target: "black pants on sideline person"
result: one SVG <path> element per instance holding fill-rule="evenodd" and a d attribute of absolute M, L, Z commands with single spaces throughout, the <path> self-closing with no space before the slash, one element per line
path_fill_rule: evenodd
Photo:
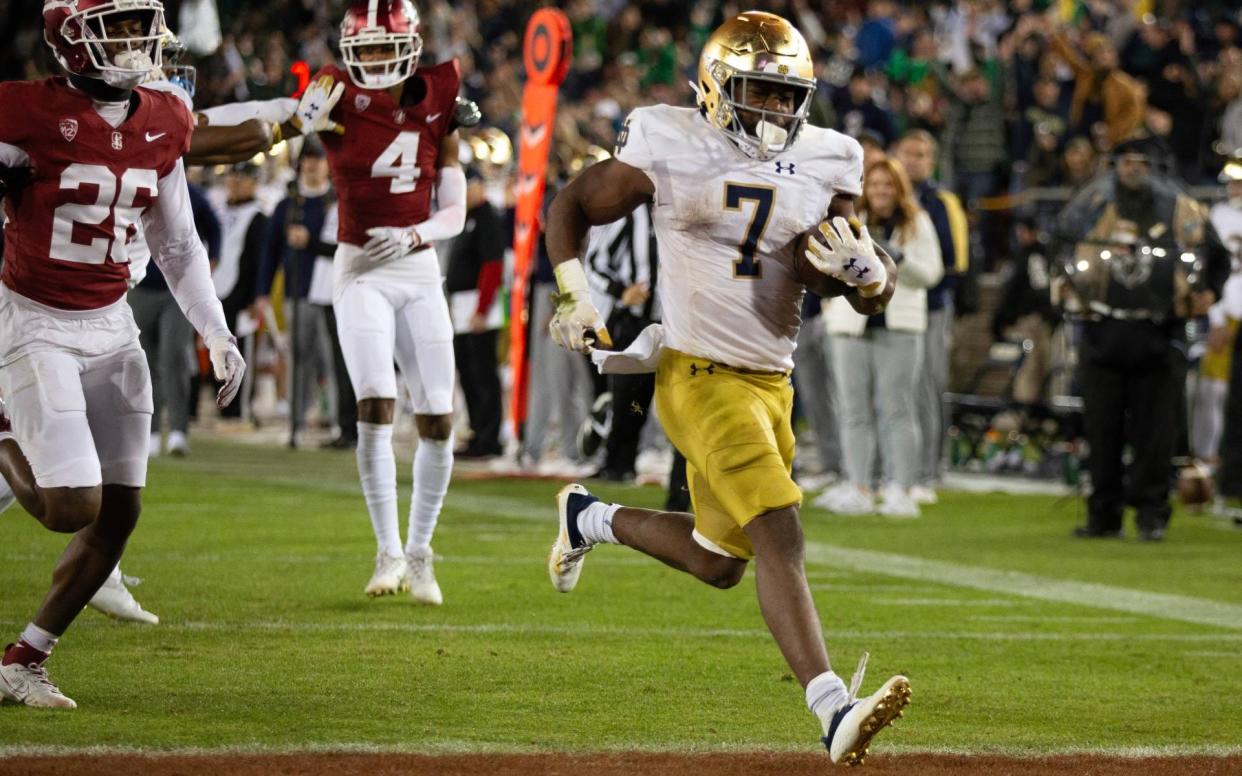
<path fill-rule="evenodd" d="M 633 477 L 642 429 L 645 425 L 655 389 L 655 374 L 640 374 L 636 375 L 607 375 L 607 388 L 612 394 L 612 421 L 610 433 L 605 443 L 606 454 L 601 472 L 607 479 L 628 480 Z M 631 345 L 645 327 L 652 323 L 649 319 L 633 315 L 626 309 L 617 309 L 610 315 L 607 325 L 615 349 L 622 350 Z"/>
<path fill-rule="evenodd" d="M 499 455 L 502 451 L 499 439 L 502 416 L 502 391 L 498 371 L 497 352 L 498 330 L 491 330 L 479 333 L 457 334 L 454 339 L 454 347 L 456 366 L 464 395 L 473 435 L 466 449 L 466 455 L 485 456 Z"/>
<path fill-rule="evenodd" d="M 1090 447 L 1089 468 L 1093 489 L 1088 501 L 1087 535 L 1109 535 L 1121 530 L 1125 505 L 1134 506 L 1140 538 L 1160 539 L 1171 514 L 1169 495 L 1177 430 L 1177 405 L 1182 396 L 1183 355 L 1165 329 L 1149 322 L 1106 320 L 1084 324 L 1079 380 L 1083 391 L 1085 432 Z M 1124 448 L 1129 445 L 1133 456 L 1127 471 L 1123 461 Z"/>
<path fill-rule="evenodd" d="M 337 417 L 336 422 L 339 428 L 339 436 L 328 445 L 338 448 L 351 448 L 356 446 L 357 438 L 357 400 L 349 376 L 339 338 L 334 308 L 329 304 L 325 309 L 333 356 L 333 366 L 337 396 Z"/>
<path fill-rule="evenodd" d="M 1218 478 L 1220 495 L 1226 498 L 1235 498 L 1242 499 L 1242 334 L 1234 339 L 1229 393 L 1226 404 L 1224 427 L 1220 448 L 1221 463 Z"/>

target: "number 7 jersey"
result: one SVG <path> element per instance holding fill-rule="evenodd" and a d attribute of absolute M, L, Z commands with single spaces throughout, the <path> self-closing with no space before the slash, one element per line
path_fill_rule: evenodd
<path fill-rule="evenodd" d="M 797 238 L 823 221 L 833 196 L 861 194 L 862 150 L 855 140 L 831 130 L 805 125 L 793 147 L 766 162 L 747 157 L 694 109 L 659 105 L 633 110 L 618 138 L 616 159 L 645 172 L 655 186 L 653 217 L 659 251 L 659 286 L 666 345 L 681 352 L 738 367 L 770 371 L 790 371 L 800 317 L 804 258 L 793 256 Z"/>
<path fill-rule="evenodd" d="M 330 117 L 344 128 L 344 134 L 320 133 L 326 151 L 339 204 L 338 242 L 360 247 L 370 239 L 365 231 L 375 227 L 411 227 L 426 220 L 430 214 L 441 142 L 452 126 L 460 79 L 458 63 L 453 60 L 417 70 L 406 83 L 401 105 L 394 102 L 386 90 L 359 89 L 340 68 L 326 67 L 314 76 L 329 75 L 347 86 Z M 425 88 L 420 102 L 410 103 L 408 98 L 420 78 Z"/>

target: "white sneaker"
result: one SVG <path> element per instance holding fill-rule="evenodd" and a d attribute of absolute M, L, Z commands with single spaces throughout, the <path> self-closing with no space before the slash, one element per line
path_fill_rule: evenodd
<path fill-rule="evenodd" d="M 919 484 L 912 486 L 909 490 L 909 496 L 917 505 L 933 505 L 938 503 L 938 495 L 934 488 L 928 485 Z"/>
<path fill-rule="evenodd" d="M 440 606 L 443 601 L 442 593 L 434 574 L 433 561 L 433 555 L 429 550 L 424 553 L 406 553 L 406 561 L 408 570 L 407 581 L 411 596 L 415 602 L 432 606 Z"/>
<path fill-rule="evenodd" d="M 46 669 L 41 665 L 32 664 L 27 666 L 14 663 L 0 667 L 0 701 L 6 701 L 38 708 L 75 709 L 77 704 L 62 693 L 57 686 L 50 681 Z"/>
<path fill-rule="evenodd" d="M 167 451 L 169 455 L 176 457 L 184 457 L 189 454 L 190 449 L 187 436 L 185 432 L 177 431 L 170 431 L 168 436 L 167 445 Z"/>
<path fill-rule="evenodd" d="M 824 492 L 813 501 L 813 505 L 841 515 L 859 515 L 874 514 L 876 510 L 872 497 L 860 487 L 848 482 L 844 482 Z"/>
<path fill-rule="evenodd" d="M 827 726 L 826 734 L 821 740 L 827 749 L 832 762 L 854 766 L 861 765 L 869 752 L 869 744 L 874 735 L 903 715 L 903 709 L 910 703 L 911 693 L 909 681 L 906 677 L 899 675 L 891 677 L 877 692 L 861 700 L 855 700 L 857 691 L 862 681 L 868 656 L 865 652 L 852 680 L 848 700 L 835 712 Z"/>
<path fill-rule="evenodd" d="M 910 493 L 905 489 L 894 483 L 889 483 L 881 490 L 881 503 L 878 510 L 880 514 L 888 517 L 911 518 L 918 518 L 921 514 L 918 504 L 912 499 Z"/>
<path fill-rule="evenodd" d="M 2 513 L 15 503 L 16 497 L 14 493 L 3 476 L 0 476 L 0 513 Z"/>
<path fill-rule="evenodd" d="M 376 597 L 394 594 L 408 590 L 407 562 L 404 556 L 387 556 L 382 551 L 377 554 L 375 569 L 372 577 L 364 591 L 367 596 Z"/>
<path fill-rule="evenodd" d="M 578 514 L 591 503 L 599 501 L 580 484 L 568 484 L 557 493 L 559 531 L 548 558 L 548 570 L 550 579 L 555 589 L 560 592 L 569 592 L 573 590 L 580 576 L 585 555 L 594 546 L 582 536 L 577 523 Z"/>
<path fill-rule="evenodd" d="M 159 617 L 143 609 L 126 586 L 124 579 L 109 577 L 88 603 L 89 606 L 108 616 L 124 621 L 155 625 L 159 624 Z"/>
<path fill-rule="evenodd" d="M 148 449 L 148 456 L 151 458 L 157 457 L 161 455 L 161 447 L 162 441 L 159 432 L 150 434 Z"/>
<path fill-rule="evenodd" d="M 829 487 L 837 483 L 839 479 L 838 473 L 833 472 L 823 472 L 815 474 L 807 474 L 799 476 L 796 481 L 800 488 L 805 492 L 819 491 Z"/>

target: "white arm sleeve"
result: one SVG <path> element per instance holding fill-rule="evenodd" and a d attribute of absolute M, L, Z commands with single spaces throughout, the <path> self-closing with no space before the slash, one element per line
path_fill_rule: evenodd
<path fill-rule="evenodd" d="M 211 277 L 207 253 L 196 232 L 183 164 L 179 159 L 173 170 L 160 180 L 158 198 L 143 216 L 142 222 L 152 257 L 163 273 L 170 289 L 188 321 L 205 340 L 222 336 L 231 337 L 221 303 L 217 298 Z"/>
<path fill-rule="evenodd" d="M 276 123 L 283 123 L 291 118 L 299 102 L 291 98 L 279 98 L 274 100 L 241 102 L 206 109 L 200 112 L 207 117 L 210 126 L 237 126 L 249 120 L 257 118 Z"/>
<path fill-rule="evenodd" d="M 413 227 L 424 244 L 453 237 L 461 233 L 466 222 L 466 180 L 464 172 L 458 167 L 440 167 L 438 173 L 436 192 L 438 208 L 425 222 L 418 224 Z"/>

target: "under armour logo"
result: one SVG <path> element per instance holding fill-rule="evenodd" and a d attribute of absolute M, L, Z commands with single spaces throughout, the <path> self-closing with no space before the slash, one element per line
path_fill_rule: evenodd
<path fill-rule="evenodd" d="M 792 162 L 784 163 L 780 161 L 775 161 L 776 172 L 779 174 L 787 172 L 791 175 L 795 175 L 795 170 L 796 164 Z"/>
<path fill-rule="evenodd" d="M 871 267 L 860 267 L 857 262 L 858 262 L 857 258 L 851 257 L 849 263 L 843 267 L 843 271 L 853 271 L 858 279 L 862 279 L 873 270 Z"/>
<path fill-rule="evenodd" d="M 700 371 L 710 375 L 714 374 L 715 364 L 709 364 L 705 367 L 701 367 L 695 364 L 690 364 L 690 371 L 692 376 L 696 376 Z"/>

